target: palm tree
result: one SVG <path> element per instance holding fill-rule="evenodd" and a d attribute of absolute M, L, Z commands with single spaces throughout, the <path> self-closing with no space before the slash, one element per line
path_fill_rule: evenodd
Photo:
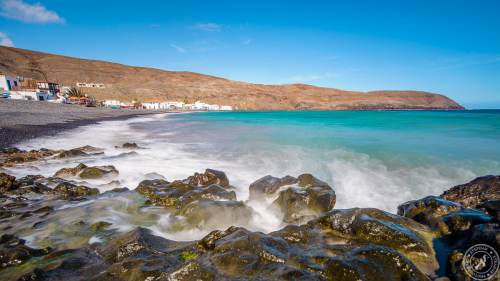
<path fill-rule="evenodd" d="M 66 93 L 69 97 L 85 97 L 85 96 L 84 92 L 80 89 L 73 87 L 69 89 Z"/>

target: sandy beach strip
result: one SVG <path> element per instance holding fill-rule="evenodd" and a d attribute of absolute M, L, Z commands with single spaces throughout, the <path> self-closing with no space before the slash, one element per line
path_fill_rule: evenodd
<path fill-rule="evenodd" d="M 96 108 L 67 104 L 60 104 L 44 102 L 4 99 L 0 99 L 0 148 L 5 147 L 12 146 L 21 141 L 42 136 L 53 135 L 61 131 L 106 120 L 124 119 L 141 115 L 161 113 L 160 111 L 125 109 Z"/>

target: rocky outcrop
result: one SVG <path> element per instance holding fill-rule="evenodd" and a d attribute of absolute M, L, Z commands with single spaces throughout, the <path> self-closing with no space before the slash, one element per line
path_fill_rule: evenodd
<path fill-rule="evenodd" d="M 212 184 L 216 184 L 223 187 L 228 188 L 229 186 L 229 181 L 225 173 L 223 172 L 211 169 L 206 169 L 204 173 L 196 173 L 192 176 L 186 179 L 185 182 L 186 182 L 191 185 L 198 186 L 207 186 Z"/>
<path fill-rule="evenodd" d="M 249 186 L 249 201 L 259 201 L 274 200 L 270 207 L 279 211 L 283 216 L 284 223 L 303 223 L 333 209 L 336 201 L 336 196 L 334 190 L 326 183 L 316 178 L 310 174 L 302 174 L 296 178 L 291 176 L 287 176 L 279 178 L 268 175 L 256 181 Z"/>
<path fill-rule="evenodd" d="M 54 174 L 54 177 L 68 178 L 77 176 L 82 179 L 97 179 L 102 178 L 106 176 L 114 176 L 119 173 L 114 166 L 110 165 L 106 166 L 95 166 L 89 167 L 81 163 L 76 166 L 72 168 L 63 168 L 58 171 Z"/>
<path fill-rule="evenodd" d="M 263 177 L 252 183 L 249 187 L 249 200 L 257 200 L 267 195 L 271 195 L 278 191 L 278 189 L 284 186 L 295 184 L 298 182 L 298 179 L 290 176 L 286 176 L 281 178 L 274 177 L 270 175 L 266 175 L 268 176 Z"/>
<path fill-rule="evenodd" d="M 64 182 L 59 184 L 54 188 L 53 192 L 56 194 L 60 195 L 65 198 L 68 199 L 76 200 L 86 196 L 91 196 L 98 195 L 100 191 L 96 188 L 91 188 L 84 186 L 80 185 L 76 185 L 69 182 Z"/>
<path fill-rule="evenodd" d="M 461 204 L 466 207 L 476 208 L 478 205 L 487 201 L 491 201 L 500 200 L 500 176 L 493 176 L 489 175 L 489 176 L 480 177 L 475 179 L 468 183 L 461 185 L 456 186 L 444 192 L 441 196 L 442 197 L 448 200 L 460 203 Z"/>
<path fill-rule="evenodd" d="M 208 169 L 183 180 L 169 181 L 157 175 L 140 183 L 135 191 L 120 188 L 100 194 L 98 190 L 67 179 L 34 175 L 16 178 L 4 173 L 0 175 L 0 229 L 4 234 L 0 239 L 0 280 L 340 280 L 429 280 L 445 276 L 452 280 L 470 280 L 461 265 L 466 250 L 474 244 L 487 244 L 498 250 L 500 245 L 498 213 L 498 201 L 480 199 L 481 192 L 462 192 L 454 197 L 455 202 L 434 195 L 404 203 L 398 207 L 398 215 L 371 208 L 333 209 L 336 194 L 328 184 L 309 174 L 292 177 L 277 178 L 269 176 L 260 179 L 251 185 L 251 198 L 249 202 L 238 201 L 229 181 L 223 172 Z M 86 216 L 76 221 L 67 220 L 64 207 L 71 207 L 70 212 L 90 214 L 90 203 L 108 199 L 120 198 L 129 204 L 129 199 L 136 197 L 140 206 L 129 211 L 150 214 L 168 214 L 168 234 L 183 231 L 204 230 L 206 234 L 199 240 L 183 242 L 169 240 L 155 235 L 150 230 L 140 227 L 124 231 L 118 223 L 105 217 L 91 219 Z M 277 208 L 287 221 L 281 229 L 268 233 L 249 230 L 250 220 L 258 218 L 250 203 L 256 200 L 265 201 L 269 199 L 270 209 Z M 59 244 L 32 245 L 17 237 L 27 235 L 26 223 L 29 229 L 54 236 L 57 241 L 79 236 L 72 248 Z M 77 177 L 89 167 L 81 165 L 62 171 L 60 175 Z M 474 204 L 465 205 L 460 202 L 471 202 L 469 198 L 474 198 Z"/>
<path fill-rule="evenodd" d="M 488 176 L 476 179 L 467 184 L 457 186 L 445 191 L 441 197 L 431 196 L 405 203 L 398 207 L 398 214 L 412 219 L 421 224 L 429 226 L 436 234 L 433 246 L 440 251 L 442 272 L 446 274 L 452 280 L 473 280 L 465 273 L 461 264 L 466 250 L 473 245 L 480 244 L 485 244 L 489 245 L 498 251 L 500 245 L 498 209 L 497 201 L 489 201 L 490 198 L 495 199 L 498 195 L 495 190 L 499 177 Z M 453 199 L 453 202 L 445 199 Z M 482 209 L 473 209 L 477 207 Z"/>
<path fill-rule="evenodd" d="M 48 254 L 52 249 L 48 248 L 42 249 L 34 249 L 27 246 L 25 244 L 26 241 L 18 238 L 12 235 L 5 234 L 0 237 L 0 269 L 8 267 L 18 266 L 24 263 L 30 259 L 34 257 L 39 257 Z"/>

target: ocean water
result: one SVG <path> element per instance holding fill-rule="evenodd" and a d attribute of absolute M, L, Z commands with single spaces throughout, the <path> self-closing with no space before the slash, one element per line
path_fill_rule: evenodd
<path fill-rule="evenodd" d="M 226 172 L 232 185 L 236 187 L 238 199 L 245 200 L 248 196 L 248 184 L 266 175 L 281 176 L 289 175 L 297 176 L 303 173 L 310 173 L 331 185 L 337 194 L 337 202 L 335 208 L 372 207 L 394 212 L 400 203 L 430 195 L 436 195 L 453 186 L 487 174 L 500 174 L 500 111 L 488 110 L 469 111 L 341 111 L 287 112 L 219 112 L 160 114 L 120 121 L 107 121 L 64 132 L 56 136 L 36 139 L 20 144 L 21 148 L 72 148 L 84 145 L 91 145 L 105 149 L 105 154 L 81 159 L 51 160 L 19 167 L 11 172 L 17 175 L 38 174 L 49 176 L 62 167 L 75 166 L 77 161 L 90 165 L 114 165 L 121 172 L 117 178 L 121 185 L 134 189 L 139 182 L 155 173 L 165 176 L 168 180 L 181 179 L 208 168 L 218 169 Z M 254 205 L 260 217 L 255 218 L 254 224 L 246 227 L 269 232 L 280 227 L 279 219 L 267 213 L 264 206 Z M 169 238 L 187 237 L 165 232 L 169 218 L 166 214 L 147 226 Z M 144 148 L 131 153 L 118 147 L 125 142 L 135 142 Z M 102 181 L 89 181 L 87 185 L 93 185 L 104 191 L 113 188 Z M 189 238 L 201 237 L 206 231 L 196 234 L 190 233 Z M 126 213 L 120 216 L 123 226 L 130 222 L 125 221 Z"/>

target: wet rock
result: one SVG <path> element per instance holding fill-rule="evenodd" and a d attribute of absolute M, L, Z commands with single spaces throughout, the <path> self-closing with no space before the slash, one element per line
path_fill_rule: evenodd
<path fill-rule="evenodd" d="M 48 254 L 51 250 L 50 248 L 42 249 L 34 249 L 29 247 L 25 245 L 25 241 L 16 237 L 12 235 L 5 234 L 0 237 L 0 269 L 3 268 L 20 265 L 28 260 L 33 257 L 37 257 L 42 256 Z"/>
<path fill-rule="evenodd" d="M 28 175 L 21 178 L 17 179 L 17 181 L 20 187 L 32 185 L 36 184 L 39 180 L 43 179 L 44 177 L 40 175 Z"/>
<path fill-rule="evenodd" d="M 50 188 L 42 183 L 45 179 L 43 176 L 39 175 L 27 175 L 27 176 L 20 178 L 16 180 L 19 186 L 15 193 L 20 195 L 32 192 L 35 193 L 42 194 L 50 192 L 51 190 Z"/>
<path fill-rule="evenodd" d="M 491 246 L 498 251 L 500 248 L 500 228 L 499 224 L 495 223 L 488 223 L 484 224 L 480 224 L 476 225 L 472 228 L 470 238 L 469 245 L 482 244 L 487 244 Z"/>
<path fill-rule="evenodd" d="M 203 174 L 197 173 L 196 173 L 192 176 L 191 176 L 187 179 L 186 180 L 187 183 L 194 186 L 206 186 L 214 184 L 220 185 L 221 186 L 227 188 L 229 187 L 229 181 L 225 173 L 221 171 L 210 169 L 206 169 L 204 173 Z"/>
<path fill-rule="evenodd" d="M 48 157 L 59 153 L 59 151 L 44 149 L 43 148 L 39 150 L 35 150 L 27 151 L 16 149 L 5 149 L 0 151 L 0 166 L 7 166 L 7 167 L 16 165 L 16 164 L 34 161 Z"/>
<path fill-rule="evenodd" d="M 17 188 L 20 185 L 16 182 L 16 178 L 13 176 L 9 175 L 5 173 L 0 173 L 0 192 L 4 192 L 11 191 Z"/>
<path fill-rule="evenodd" d="M 69 149 L 71 150 L 67 150 L 63 151 L 56 156 L 59 158 L 65 158 L 76 157 L 87 156 L 88 154 L 80 149 Z"/>
<path fill-rule="evenodd" d="M 60 195 L 64 198 L 73 200 L 74 199 L 79 199 L 86 196 L 94 196 L 99 194 L 99 190 L 95 188 L 91 188 L 84 186 L 76 185 L 69 182 L 63 182 L 56 186 L 53 191 L 56 194 Z"/>
<path fill-rule="evenodd" d="M 422 199 L 410 201 L 398 206 L 398 214 L 405 217 L 410 218 L 418 222 L 429 226 L 433 229 L 437 230 L 443 235 L 448 235 L 457 232 L 467 231 L 473 225 L 489 222 L 493 219 L 478 210 L 465 208 L 460 204 L 446 200 L 442 198 L 434 196 L 429 196 Z"/>
<path fill-rule="evenodd" d="M 487 201 L 496 200 L 500 200 L 500 176 L 493 176 L 489 175 L 489 176 L 480 177 L 475 179 L 468 183 L 461 185 L 456 186 L 444 192 L 441 196 L 442 197 L 448 200 L 460 203 L 465 207 L 477 208 L 475 207 Z"/>
<path fill-rule="evenodd" d="M 90 226 L 90 229 L 95 232 L 104 230 L 113 224 L 104 221 L 100 221 L 95 223 Z"/>
<path fill-rule="evenodd" d="M 274 177 L 270 175 L 266 175 L 268 176 L 263 177 L 252 183 L 249 187 L 249 200 L 255 200 L 260 198 L 264 195 L 274 194 L 279 188 L 288 185 L 295 184 L 299 181 L 295 178 L 290 176 L 286 176 L 281 178 Z"/>
<path fill-rule="evenodd" d="M 101 178 L 108 175 L 116 175 L 119 173 L 118 172 L 114 166 L 110 165 L 106 166 L 102 166 L 88 167 L 83 169 L 78 175 L 80 178 L 85 179 L 96 179 Z"/>
<path fill-rule="evenodd" d="M 278 198 L 273 202 L 273 206 L 277 206 L 284 215 L 283 221 L 289 223 L 302 223 L 319 216 L 321 214 L 329 211 L 334 207 L 336 200 L 336 195 L 332 188 L 327 184 L 315 178 L 309 174 L 305 174 L 298 177 L 298 187 L 291 187 L 280 192 Z"/>
<path fill-rule="evenodd" d="M 227 227 L 231 225 L 243 225 L 247 224 L 251 218 L 253 213 L 252 209 L 247 206 L 242 202 L 238 201 L 222 201 L 203 200 L 192 202 L 186 205 L 180 210 L 179 215 L 185 217 L 188 226 L 207 229 L 212 229 L 220 227 Z"/>
<path fill-rule="evenodd" d="M 425 263 L 429 262 L 428 266 L 435 266 L 434 253 L 431 246 L 431 239 L 434 237 L 430 229 L 410 219 L 391 214 L 377 209 L 355 209 L 335 210 L 331 211 L 317 219 L 306 223 L 310 227 L 318 227 L 324 231 L 326 230 L 335 237 L 344 239 L 348 241 L 353 241 L 378 244 L 392 248 L 404 254 L 416 263 L 424 261 Z"/>
<path fill-rule="evenodd" d="M 81 163 L 79 164 L 73 168 L 63 168 L 59 170 L 55 173 L 53 177 L 66 178 L 75 176 L 86 168 L 88 167 L 85 164 Z"/>
<path fill-rule="evenodd" d="M 500 200 L 490 200 L 492 201 L 487 201 L 476 206 L 479 209 L 483 211 L 494 219 L 498 222 L 500 222 Z"/>
<path fill-rule="evenodd" d="M 429 280 L 429 278 L 418 269 L 409 259 L 392 249 L 380 246 L 369 245 L 355 249 L 342 256 L 330 258 L 326 263 L 326 275 L 329 280 L 337 280 L 341 281 L 348 280 L 416 280 Z"/>
<path fill-rule="evenodd" d="M 75 148 L 68 150 L 64 150 L 60 152 L 57 156 L 58 158 L 62 158 L 79 157 L 93 155 L 98 154 L 102 154 L 101 149 L 87 145 L 81 147 Z"/>
<path fill-rule="evenodd" d="M 185 193 L 179 198 L 179 202 L 181 206 L 187 205 L 189 203 L 198 200 L 210 200 L 214 201 L 227 200 L 236 200 L 236 194 L 234 191 L 230 191 L 216 184 L 213 184 L 205 188 L 195 188 Z"/>
<path fill-rule="evenodd" d="M 184 206 L 196 200 L 206 199 L 207 200 L 236 200 L 236 195 L 234 191 L 230 191 L 215 184 L 206 187 L 200 186 L 194 186 L 180 181 L 176 181 L 171 183 L 162 179 L 157 179 L 155 180 L 146 180 L 141 182 L 136 189 L 136 191 L 148 198 L 153 204 L 169 208 L 180 209 Z"/>
<path fill-rule="evenodd" d="M 132 142 L 126 142 L 128 143 L 124 143 L 122 146 L 122 148 L 129 149 L 138 149 L 139 147 L 135 142 L 131 143 Z"/>
<path fill-rule="evenodd" d="M 54 177 L 60 177 L 65 178 L 77 176 L 83 179 L 96 179 L 101 178 L 105 176 L 112 175 L 117 175 L 118 173 L 115 167 L 111 165 L 105 166 L 95 166 L 89 167 L 84 164 L 80 163 L 76 167 L 72 168 L 65 168 L 61 169 L 54 174 Z"/>

